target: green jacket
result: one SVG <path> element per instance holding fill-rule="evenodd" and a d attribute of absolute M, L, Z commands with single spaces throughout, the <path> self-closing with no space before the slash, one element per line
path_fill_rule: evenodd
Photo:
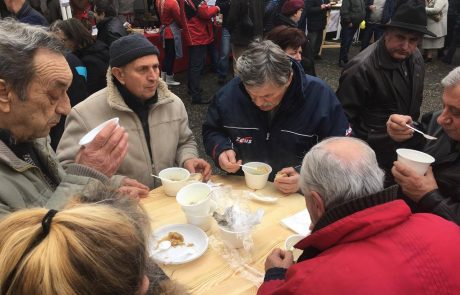
<path fill-rule="evenodd" d="M 39 168 L 24 161 L 18 158 L 14 153 L 4 142 L 0 140 L 0 218 L 7 214 L 20 209 L 35 207 L 44 207 L 58 209 L 64 206 L 73 194 L 81 190 L 88 185 L 109 181 L 107 177 L 95 170 L 85 166 L 77 164 L 70 165 L 66 171 L 62 168 L 46 138 L 35 139 L 33 145 L 41 162 L 47 167 L 51 176 L 56 179 L 60 180 L 60 184 L 54 189 L 47 183 L 43 174 Z"/>

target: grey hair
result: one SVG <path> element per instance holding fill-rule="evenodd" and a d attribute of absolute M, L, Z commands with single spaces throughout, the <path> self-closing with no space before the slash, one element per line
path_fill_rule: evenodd
<path fill-rule="evenodd" d="M 339 205 L 350 200 L 359 198 L 376 193 L 383 190 L 383 184 L 385 175 L 383 170 L 379 168 L 374 151 L 363 141 L 359 139 L 347 137 L 333 137 L 322 141 L 313 147 L 305 156 L 302 165 L 300 179 L 300 187 L 303 193 L 307 194 L 312 191 L 319 193 L 324 203 L 326 208 Z M 351 161 L 334 153 L 326 146 L 338 140 L 353 143 L 358 143 L 362 148 L 363 154 L 359 157 L 354 157 Z"/>
<path fill-rule="evenodd" d="M 248 49 L 243 52 L 236 62 L 236 75 L 240 77 L 244 85 L 249 86 L 260 86 L 268 82 L 270 82 L 280 86 L 285 85 L 289 80 L 292 70 L 291 61 L 287 54 L 276 44 L 269 40 L 257 40 L 249 44 Z"/>
<path fill-rule="evenodd" d="M 445 76 L 441 81 L 441 83 L 444 88 L 453 87 L 460 84 L 460 67 L 456 67 Z"/>
<path fill-rule="evenodd" d="M 15 92 L 22 101 L 26 100 L 27 90 L 30 82 L 35 74 L 35 69 L 32 65 L 35 54 L 38 49 L 43 48 L 56 53 L 64 53 L 63 43 L 55 36 L 51 33 L 46 31 L 45 28 L 21 23 L 12 19 L 5 19 L 0 21 L 0 79 L 5 80 L 7 87 Z"/>

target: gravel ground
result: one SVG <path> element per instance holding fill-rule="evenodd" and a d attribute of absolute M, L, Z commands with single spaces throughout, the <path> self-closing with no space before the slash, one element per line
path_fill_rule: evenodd
<path fill-rule="evenodd" d="M 442 88 L 440 84 L 441 79 L 460 62 L 459 54 L 457 54 L 452 65 L 445 64 L 435 58 L 431 62 L 426 64 L 424 99 L 422 106 L 421 114 L 442 108 L 441 102 Z M 187 72 L 175 74 L 175 79 L 183 83 L 179 86 L 170 87 L 172 91 L 176 94 L 183 100 L 188 112 L 189 118 L 190 126 L 195 135 L 199 148 L 200 154 L 203 158 L 205 154 L 201 134 L 201 126 L 205 119 L 207 110 L 207 105 L 192 105 L 187 90 L 186 82 L 187 80 Z M 336 91 L 341 70 L 338 64 L 339 49 L 324 49 L 322 55 L 322 59 L 316 61 L 316 70 L 318 77 L 326 81 Z M 202 76 L 201 86 L 204 90 L 204 98 L 211 97 L 220 87 L 217 82 L 217 75 L 210 68 L 206 68 Z M 358 53 L 360 48 L 353 46 L 350 51 L 349 57 L 351 58 Z M 220 173 L 215 168 L 213 172 Z"/>

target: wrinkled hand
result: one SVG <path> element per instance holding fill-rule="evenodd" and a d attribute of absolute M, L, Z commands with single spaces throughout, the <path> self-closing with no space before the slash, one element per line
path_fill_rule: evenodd
<path fill-rule="evenodd" d="M 218 159 L 219 161 L 219 166 L 224 170 L 227 172 L 232 173 L 237 172 L 240 168 L 239 164 L 240 165 L 242 164 L 242 160 L 236 160 L 236 154 L 234 150 L 225 150 L 220 154 Z"/>
<path fill-rule="evenodd" d="M 289 251 L 285 251 L 278 248 L 275 248 L 269 255 L 266 260 L 265 265 L 265 271 L 269 270 L 268 269 L 276 267 L 289 269 L 288 268 L 293 264 L 293 256 L 291 252 Z"/>
<path fill-rule="evenodd" d="M 117 171 L 128 151 L 128 134 L 126 133 L 124 128 L 112 123 L 107 126 L 99 132 L 92 142 L 85 146 L 81 147 L 76 156 L 75 162 L 92 168 L 104 174 L 108 177 L 111 177 Z"/>
<path fill-rule="evenodd" d="M 127 195 L 134 198 L 143 198 L 148 196 L 149 192 L 149 187 L 148 187 L 134 179 L 133 179 L 126 177 L 122 180 L 121 185 L 120 189 L 119 187 L 119 192 Z"/>
<path fill-rule="evenodd" d="M 186 169 L 191 173 L 201 173 L 203 177 L 204 182 L 205 181 L 209 180 L 209 179 L 211 175 L 211 166 L 208 162 L 203 159 L 199 158 L 193 158 L 185 161 L 183 165 L 185 169 Z"/>
<path fill-rule="evenodd" d="M 391 171 L 396 181 L 400 186 L 404 194 L 414 201 L 417 202 L 421 200 L 424 195 L 438 188 L 436 181 L 433 174 L 431 165 L 428 169 L 427 173 L 423 176 L 417 175 L 414 170 L 398 161 L 395 161 Z"/>
<path fill-rule="evenodd" d="M 299 189 L 299 178 L 300 176 L 298 172 L 292 167 L 287 167 L 289 168 L 284 168 L 280 171 L 277 173 L 283 173 L 287 175 L 288 176 L 275 178 L 274 183 L 276 188 L 282 192 L 287 194 L 296 193 Z"/>
<path fill-rule="evenodd" d="M 387 128 L 387 132 L 391 138 L 395 141 L 400 142 L 405 141 L 409 139 L 413 136 L 413 130 L 404 125 L 407 124 L 412 124 L 412 118 L 409 116 L 396 114 L 392 114 L 389 118 L 386 124 Z"/>

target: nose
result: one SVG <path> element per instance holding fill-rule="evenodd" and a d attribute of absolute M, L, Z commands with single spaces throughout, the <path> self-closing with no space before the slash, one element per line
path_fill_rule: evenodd
<path fill-rule="evenodd" d="M 148 73 L 148 76 L 147 76 L 149 80 L 154 80 L 158 78 L 159 74 L 159 69 L 157 68 L 151 68 Z"/>
<path fill-rule="evenodd" d="M 59 100 L 56 109 L 56 113 L 60 114 L 65 116 L 69 114 L 71 109 L 70 100 L 66 92 Z"/>
<path fill-rule="evenodd" d="M 401 46 L 402 49 L 404 50 L 408 50 L 409 46 L 409 40 L 403 40 Z"/>
<path fill-rule="evenodd" d="M 293 58 L 297 61 L 301 61 L 301 53 L 299 52 L 295 54 Z"/>
<path fill-rule="evenodd" d="M 258 107 L 259 107 L 263 106 L 264 102 L 265 101 L 261 98 L 252 98 L 253 103 Z"/>
<path fill-rule="evenodd" d="M 442 126 L 450 123 L 450 119 L 449 119 L 446 108 L 444 108 L 442 112 L 438 117 L 437 119 L 437 123 Z"/>

